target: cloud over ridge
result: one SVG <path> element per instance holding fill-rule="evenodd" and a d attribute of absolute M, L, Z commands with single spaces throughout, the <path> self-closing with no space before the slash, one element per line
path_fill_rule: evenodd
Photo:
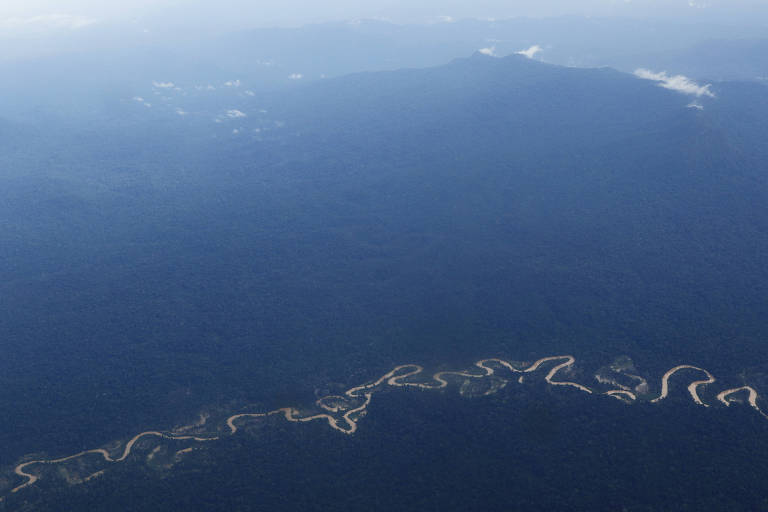
<path fill-rule="evenodd" d="M 532 59 L 535 55 L 543 50 L 542 46 L 536 45 L 532 45 L 531 47 L 515 52 L 515 54 L 522 55 L 530 59 Z"/>
<path fill-rule="evenodd" d="M 711 84 L 700 85 L 683 75 L 677 75 L 671 76 L 664 72 L 656 72 L 643 68 L 639 68 L 633 74 L 639 78 L 659 82 L 659 86 L 672 90 L 686 94 L 693 95 L 697 97 L 707 96 L 713 98 L 717 96 L 710 90 Z"/>

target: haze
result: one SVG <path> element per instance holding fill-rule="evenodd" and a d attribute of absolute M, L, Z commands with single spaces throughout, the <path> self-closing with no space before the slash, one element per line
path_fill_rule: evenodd
<path fill-rule="evenodd" d="M 363 2 L 352 0 L 336 0 L 320 3 L 303 0 L 252 2 L 245 0 L 135 0 L 131 2 L 106 2 L 99 0 L 5 0 L 0 6 L 0 32 L 4 37 L 64 29 L 78 29 L 96 24 L 125 22 L 155 27 L 182 27 L 220 30 L 279 25 L 294 25 L 361 18 L 380 18 L 397 22 L 424 23 L 446 22 L 464 18 L 493 18 L 561 16 L 565 15 L 602 16 L 680 17 L 695 20 L 708 19 L 740 21 L 763 24 L 768 20 L 768 0 L 503 0 L 482 0 L 470 3 L 460 0 L 424 0 L 417 3 L 405 0 L 374 0 Z"/>

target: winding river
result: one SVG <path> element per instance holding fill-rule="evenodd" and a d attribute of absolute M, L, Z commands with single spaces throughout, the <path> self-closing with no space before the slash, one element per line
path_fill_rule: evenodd
<path fill-rule="evenodd" d="M 408 364 L 397 366 L 372 382 L 350 388 L 341 395 L 329 395 L 318 399 L 315 406 L 324 412 L 305 416 L 297 408 L 285 407 L 266 412 L 233 414 L 226 419 L 225 435 L 235 435 L 246 419 L 281 416 L 290 422 L 301 422 L 325 421 L 330 428 L 347 435 L 357 432 L 359 420 L 366 414 L 368 407 L 376 393 L 388 388 L 415 388 L 425 390 L 443 389 L 449 386 L 449 379 L 483 379 L 499 373 L 517 376 L 517 380 L 522 383 L 525 376 L 551 364 L 544 378 L 545 382 L 551 386 L 571 388 L 590 395 L 605 395 L 629 403 L 639 401 L 638 393 L 625 386 L 603 392 L 557 376 L 573 368 L 575 357 L 568 355 L 543 357 L 528 366 L 497 358 L 478 360 L 469 370 L 441 371 L 433 374 L 427 379 L 417 380 L 424 372 L 424 367 L 414 364 Z M 15 493 L 36 483 L 40 477 L 31 470 L 36 466 L 61 464 L 78 458 L 95 455 L 100 457 L 108 464 L 123 462 L 130 456 L 137 442 L 146 437 L 155 437 L 173 441 L 212 442 L 221 438 L 220 434 L 204 435 L 188 435 L 178 432 L 147 431 L 137 434 L 128 441 L 119 455 L 114 456 L 104 448 L 86 450 L 69 456 L 53 459 L 28 460 L 17 465 L 13 472 L 24 480 L 10 491 Z M 649 402 L 658 403 L 669 396 L 669 381 L 678 372 L 697 373 L 706 378 L 691 381 L 686 389 L 696 405 L 709 407 L 698 394 L 701 387 L 716 383 L 715 377 L 705 369 L 690 365 L 679 365 L 667 371 L 662 377 L 660 395 Z M 717 402 L 725 406 L 730 406 L 740 394 L 745 395 L 748 405 L 768 420 L 768 416 L 758 405 L 759 393 L 748 385 L 722 391 L 716 395 Z M 645 382 L 642 378 L 629 374 L 625 376 Z M 103 468 L 86 479 L 103 473 Z"/>

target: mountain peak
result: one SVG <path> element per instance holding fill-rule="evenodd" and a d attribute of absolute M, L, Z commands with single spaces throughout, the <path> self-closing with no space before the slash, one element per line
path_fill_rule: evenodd
<path fill-rule="evenodd" d="M 496 57 L 490 53 L 489 49 L 482 49 L 474 52 L 468 59 L 486 60 L 495 59 Z"/>

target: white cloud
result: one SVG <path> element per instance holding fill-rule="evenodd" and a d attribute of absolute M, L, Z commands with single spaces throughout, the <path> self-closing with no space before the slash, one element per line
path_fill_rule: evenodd
<path fill-rule="evenodd" d="M 640 68 L 633 73 L 639 78 L 659 82 L 659 86 L 686 94 L 693 95 L 700 97 L 705 96 L 714 98 L 715 94 L 710 90 L 711 84 L 701 86 L 682 75 L 669 76 L 666 72 L 655 73 L 647 69 Z"/>
<path fill-rule="evenodd" d="M 436 19 L 437 23 L 454 23 L 455 19 L 451 16 L 444 15 L 442 16 L 438 16 Z"/>
<path fill-rule="evenodd" d="M 248 117 L 246 116 L 248 115 L 239 110 L 235 109 L 231 109 L 226 112 L 226 116 L 231 119 Z"/>
<path fill-rule="evenodd" d="M 0 34 L 5 35 L 15 35 L 27 33 L 38 33 L 53 30 L 78 30 L 91 25 L 98 23 L 97 19 L 65 14 L 50 14 L 30 17 L 12 17 L 0 19 Z"/>
<path fill-rule="evenodd" d="M 244 90 L 244 94 L 248 95 L 246 96 L 251 96 L 251 97 L 255 96 L 255 94 L 254 92 L 250 90 L 246 90 L 245 92 Z"/>
<path fill-rule="evenodd" d="M 132 97 L 133 101 L 137 102 L 143 105 L 148 108 L 152 108 L 152 104 L 146 101 L 143 97 L 138 96 L 134 96 L 136 97 Z"/>
<path fill-rule="evenodd" d="M 225 86 L 230 87 L 238 87 L 241 85 L 241 81 L 238 79 L 236 80 L 231 80 L 224 83 Z"/>
<path fill-rule="evenodd" d="M 495 56 L 496 47 L 494 46 L 490 46 L 492 47 L 483 48 L 477 51 L 480 53 L 484 55 L 493 56 Z"/>
<path fill-rule="evenodd" d="M 531 60 L 535 55 L 543 50 L 539 45 L 533 45 L 526 49 L 515 52 L 516 54 L 525 56 Z"/>
<path fill-rule="evenodd" d="M 154 87 L 166 89 L 175 87 L 175 84 L 171 82 L 161 82 L 153 81 L 152 83 Z"/>
<path fill-rule="evenodd" d="M 238 129 L 233 129 L 232 132 L 232 134 L 239 134 L 240 132 L 240 130 Z"/>
<path fill-rule="evenodd" d="M 687 108 L 691 108 L 699 110 L 704 110 L 704 106 L 699 103 L 695 101 L 690 103 L 687 106 Z"/>
<path fill-rule="evenodd" d="M 180 108 L 176 108 L 175 112 L 179 115 L 181 116 L 185 116 L 189 113 Z"/>
<path fill-rule="evenodd" d="M 298 73 L 294 73 L 288 76 L 290 77 L 287 77 L 291 80 L 299 80 L 303 78 L 303 74 Z"/>

